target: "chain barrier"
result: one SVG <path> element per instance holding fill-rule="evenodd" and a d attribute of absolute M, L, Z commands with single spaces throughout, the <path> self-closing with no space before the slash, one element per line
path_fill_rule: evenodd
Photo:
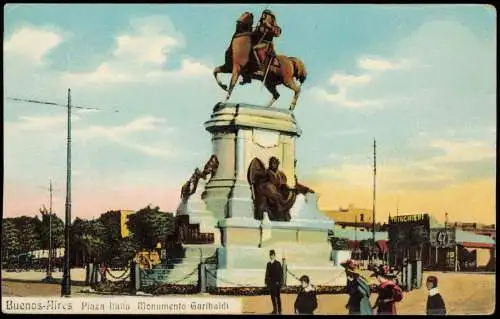
<path fill-rule="evenodd" d="M 256 286 L 252 285 L 248 285 L 240 284 L 232 282 L 219 278 L 210 271 L 207 269 L 206 268 L 206 273 L 207 273 L 211 276 L 216 280 L 219 280 L 224 283 L 232 285 L 239 287 L 246 288 L 252 288 Z"/>
<path fill-rule="evenodd" d="M 321 284 L 321 286 L 324 286 L 335 281 L 339 278 L 342 277 L 342 274 L 338 275 L 340 276 L 334 277 L 334 278 L 329 280 L 325 283 Z M 293 273 L 287 268 L 287 273 L 289 274 L 297 280 L 300 281 L 300 278 Z"/>
<path fill-rule="evenodd" d="M 198 270 L 198 266 L 196 266 L 193 270 L 182 278 L 173 282 L 168 282 L 157 287 L 152 291 L 153 294 L 157 291 L 162 288 L 170 285 L 174 285 L 179 283 L 189 278 L 195 274 Z M 199 281 L 197 280 L 194 281 L 187 284 L 190 285 L 192 285 L 197 283 Z"/>
<path fill-rule="evenodd" d="M 198 270 L 198 266 L 196 266 L 191 272 L 181 279 L 175 281 L 168 284 L 176 284 L 187 279 L 197 272 Z"/>
<path fill-rule="evenodd" d="M 129 271 L 130 273 L 130 268 L 127 268 L 125 271 L 125 272 L 118 276 L 114 276 L 109 269 L 108 267 L 106 270 L 106 273 L 112 278 L 117 280 L 122 279 L 126 279 L 130 277 Z"/>
<path fill-rule="evenodd" d="M 197 266 L 195 269 L 184 277 L 179 280 L 177 280 L 173 282 L 166 283 L 162 285 L 155 288 L 152 292 L 153 294 L 162 288 L 167 286 L 172 285 L 178 284 L 178 283 L 187 279 L 197 272 L 198 268 Z M 197 284 L 197 281 L 193 282 L 190 282 L 191 285 L 195 283 L 196 282 Z"/>

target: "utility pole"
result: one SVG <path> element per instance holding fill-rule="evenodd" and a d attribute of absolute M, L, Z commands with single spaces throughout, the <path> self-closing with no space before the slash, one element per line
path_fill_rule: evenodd
<path fill-rule="evenodd" d="M 358 252 L 357 249 L 358 242 L 357 241 L 357 214 L 355 214 L 355 233 L 354 250 L 356 258 L 355 258 L 356 260 L 358 256 L 357 255 Z"/>
<path fill-rule="evenodd" d="M 61 283 L 61 296 L 71 296 L 70 258 L 70 237 L 71 215 L 71 108 L 101 111 L 101 109 L 93 107 L 79 106 L 73 106 L 71 103 L 71 89 L 68 89 L 67 98 L 67 104 L 61 104 L 53 102 L 30 99 L 5 97 L 6 98 L 14 101 L 23 102 L 42 104 L 63 107 L 67 108 L 67 142 L 66 179 L 66 191 L 65 214 L 65 243 L 63 273 L 63 279 Z M 114 112 L 119 112 L 118 109 L 114 109 Z"/>
<path fill-rule="evenodd" d="M 50 179 L 49 182 L 49 191 L 50 195 L 49 200 L 49 238 L 48 257 L 47 274 L 43 281 L 46 282 L 53 282 L 54 280 L 52 276 L 52 254 L 53 256 L 52 247 L 52 200 L 53 196 L 52 179 Z"/>
<path fill-rule="evenodd" d="M 372 251 L 374 254 L 375 248 L 375 226 L 376 210 L 375 212 L 376 204 L 376 141 L 374 138 L 373 149 L 374 153 L 373 154 L 373 161 L 374 159 L 373 166 L 373 197 L 372 218 L 372 237 L 373 241 L 372 245 Z"/>
<path fill-rule="evenodd" d="M 66 190 L 65 213 L 65 245 L 64 256 L 63 275 L 63 279 L 61 285 L 61 296 L 71 296 L 71 286 L 70 263 L 70 235 L 71 213 L 71 89 L 68 89 L 67 104 L 67 158 L 66 165 L 67 163 L 66 176 Z"/>

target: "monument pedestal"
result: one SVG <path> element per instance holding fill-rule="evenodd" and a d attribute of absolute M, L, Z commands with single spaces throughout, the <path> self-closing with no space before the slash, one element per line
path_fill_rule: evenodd
<path fill-rule="evenodd" d="M 328 240 L 328 231 L 334 229 L 334 223 L 318 210 L 316 194 L 298 195 L 294 205 L 290 211 L 291 220 L 287 222 L 269 221 L 266 214 L 262 221 L 255 219 L 254 215 L 253 192 L 247 180 L 247 171 L 252 159 L 257 158 L 267 164 L 272 155 L 280 161 L 280 170 L 286 175 L 288 187 L 295 187 L 295 140 L 301 133 L 293 114 L 286 110 L 241 104 L 219 103 L 215 107 L 210 119 L 205 123 L 205 127 L 212 135 L 213 154 L 217 156 L 220 166 L 204 187 L 204 197 L 202 203 L 192 197 L 200 196 L 195 193 L 188 201 L 198 202 L 199 207 L 187 204 L 184 209 L 178 210 L 178 214 L 182 212 L 190 216 L 190 221 L 205 223 L 218 229 L 213 231 L 220 234 L 214 244 L 217 248 L 217 265 L 208 265 L 207 286 L 212 287 L 263 287 L 266 265 L 269 260 L 269 250 L 275 250 L 279 261 L 285 259 L 289 271 L 297 276 L 307 274 L 315 285 L 345 285 L 346 280 L 343 268 L 334 266 L 331 257 L 331 246 Z M 287 285 L 299 285 L 292 275 L 287 277 Z"/>

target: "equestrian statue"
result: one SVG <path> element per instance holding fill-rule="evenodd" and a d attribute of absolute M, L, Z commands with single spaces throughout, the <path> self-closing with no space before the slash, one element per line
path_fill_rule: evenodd
<path fill-rule="evenodd" d="M 244 12 L 236 22 L 236 28 L 228 48 L 225 53 L 225 63 L 215 68 L 213 74 L 219 86 L 227 92 L 226 101 L 229 99 L 240 75 L 242 76 L 241 85 L 250 83 L 252 79 L 260 80 L 272 95 L 272 99 L 267 106 L 271 107 L 280 95 L 276 89 L 278 85 L 282 84 L 294 91 L 294 96 L 288 110 L 293 111 L 295 107 L 300 94 L 300 88 L 307 76 L 305 65 L 299 58 L 275 54 L 273 39 L 280 36 L 282 30 L 277 24 L 275 14 L 266 8 L 262 14 L 257 26 L 253 29 L 254 18 L 252 12 Z M 221 82 L 218 78 L 219 73 L 232 73 L 229 87 Z M 299 80 L 299 84 L 295 83 L 295 79 Z"/>

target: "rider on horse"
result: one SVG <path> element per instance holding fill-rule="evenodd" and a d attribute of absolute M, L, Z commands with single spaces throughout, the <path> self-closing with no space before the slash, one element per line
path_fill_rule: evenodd
<path fill-rule="evenodd" d="M 275 16 L 273 12 L 267 9 L 262 12 L 262 14 L 259 23 L 256 27 L 253 34 L 252 49 L 252 53 L 255 58 L 257 66 L 257 73 L 261 73 L 260 75 L 264 76 L 269 64 L 272 62 L 272 58 L 276 56 L 273 43 L 273 38 L 281 36 L 281 28 L 277 25 Z M 246 75 L 244 75 L 242 84 L 250 83 L 251 79 Z"/>
<path fill-rule="evenodd" d="M 259 36 L 259 40 L 253 48 L 257 53 L 259 62 L 261 67 L 261 70 L 266 71 L 267 65 L 272 57 L 276 56 L 273 43 L 273 37 L 279 37 L 281 33 L 281 28 L 277 24 L 275 15 L 270 10 L 266 9 L 263 12 L 260 20 L 254 32 Z"/>

